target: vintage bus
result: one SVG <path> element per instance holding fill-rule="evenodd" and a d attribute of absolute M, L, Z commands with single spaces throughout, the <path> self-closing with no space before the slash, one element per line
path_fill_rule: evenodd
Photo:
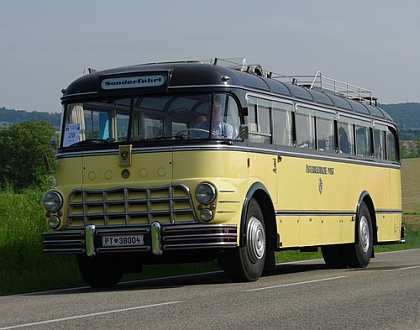
<path fill-rule="evenodd" d="M 91 287 L 108 287 L 117 285 L 124 273 L 140 272 L 144 264 L 210 261 L 215 259 L 234 281 L 255 281 L 265 270 L 275 268 L 275 252 L 290 249 L 305 251 L 320 249 L 328 267 L 366 267 L 374 253 L 374 244 L 403 242 L 399 143 L 396 125 L 388 114 L 377 106 L 377 101 L 368 90 L 317 74 L 309 78 L 304 76 L 283 76 L 263 70 L 260 65 L 247 65 L 245 61 L 213 59 L 208 61 L 153 63 L 92 72 L 82 76 L 63 90 L 62 102 L 63 106 L 61 136 L 56 155 L 57 169 L 56 186 L 44 195 L 47 223 L 52 230 L 43 234 L 44 253 L 76 254 L 81 276 Z"/>

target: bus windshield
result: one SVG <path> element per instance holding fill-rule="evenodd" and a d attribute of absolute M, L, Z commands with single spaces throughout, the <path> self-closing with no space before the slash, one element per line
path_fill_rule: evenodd
<path fill-rule="evenodd" d="M 140 141 L 160 139 L 175 139 L 179 138 L 202 139 L 236 139 L 240 121 L 238 106 L 233 97 L 227 94 L 211 94 L 173 95 L 134 97 L 130 98 L 95 100 L 76 103 L 70 103 L 65 106 L 62 147 L 70 147 L 83 144 L 97 144 L 130 141 Z"/>

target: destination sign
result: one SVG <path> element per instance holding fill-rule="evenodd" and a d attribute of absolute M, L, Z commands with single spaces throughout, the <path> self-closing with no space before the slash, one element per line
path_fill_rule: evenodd
<path fill-rule="evenodd" d="M 136 88 L 154 87 L 161 86 L 165 83 L 165 76 L 160 74 L 155 75 L 141 76 L 124 77 L 112 78 L 108 78 L 104 79 L 101 83 L 101 88 L 105 90 L 119 89 Z"/>

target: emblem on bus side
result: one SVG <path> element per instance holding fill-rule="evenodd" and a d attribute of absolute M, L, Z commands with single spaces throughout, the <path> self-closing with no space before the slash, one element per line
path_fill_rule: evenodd
<path fill-rule="evenodd" d="M 321 178 L 319 178 L 318 181 L 318 190 L 320 194 L 322 194 L 323 186 L 323 182 Z"/>

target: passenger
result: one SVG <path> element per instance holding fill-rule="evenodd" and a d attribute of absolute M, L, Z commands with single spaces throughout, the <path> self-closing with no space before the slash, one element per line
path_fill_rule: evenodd
<path fill-rule="evenodd" d="M 210 128 L 212 130 L 212 137 L 233 139 L 233 127 L 229 124 L 222 121 L 222 107 L 220 103 L 213 103 L 213 112 L 211 112 L 211 107 L 209 104 L 207 111 L 207 119 L 201 122 L 194 126 L 194 128 L 201 129 L 209 132 Z M 209 133 L 202 131 L 191 131 L 191 137 L 195 138 L 196 137 L 205 138 L 209 138 Z M 209 118 L 211 118 L 211 128 L 210 125 Z"/>
<path fill-rule="evenodd" d="M 350 153 L 350 145 L 346 131 L 345 132 L 344 128 L 340 127 L 339 130 L 339 134 L 340 138 L 339 143 L 339 152 L 342 153 Z"/>
<path fill-rule="evenodd" d="M 325 136 L 322 140 L 319 141 L 318 145 L 318 149 L 322 151 L 331 151 L 330 142 L 330 138 L 329 136 Z"/>

